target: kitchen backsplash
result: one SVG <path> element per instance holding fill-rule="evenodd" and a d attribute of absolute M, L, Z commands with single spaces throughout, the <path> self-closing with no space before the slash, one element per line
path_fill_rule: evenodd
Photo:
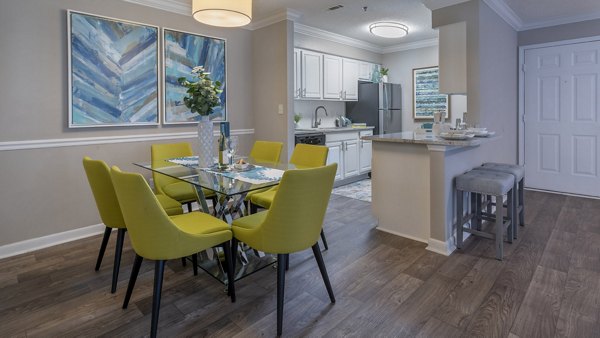
<path fill-rule="evenodd" d="M 319 109 L 317 119 L 321 119 L 321 127 L 335 127 L 335 118 L 340 115 L 345 116 L 345 102 L 317 100 L 313 101 L 307 100 L 294 100 L 294 113 L 302 116 L 298 126 L 301 128 L 310 128 L 315 109 L 319 106 L 324 106 L 329 116 L 325 116 L 323 109 Z"/>

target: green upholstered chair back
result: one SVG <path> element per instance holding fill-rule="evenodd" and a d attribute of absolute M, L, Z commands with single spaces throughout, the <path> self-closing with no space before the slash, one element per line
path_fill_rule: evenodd
<path fill-rule="evenodd" d="M 294 164 L 298 168 L 313 168 L 323 166 L 326 164 L 328 153 L 328 148 L 325 146 L 305 144 L 297 144 L 291 156 L 290 163 Z"/>
<path fill-rule="evenodd" d="M 280 142 L 264 141 L 255 141 L 250 153 L 250 157 L 254 159 L 257 163 L 278 163 L 280 159 L 280 156 L 283 145 L 284 144 Z"/>
<path fill-rule="evenodd" d="M 277 192 L 266 217 L 260 228 L 264 251 L 272 253 L 290 253 L 300 251 L 311 247 L 316 243 L 320 234 L 323 222 L 332 189 L 337 168 L 337 163 L 327 166 L 323 166 L 318 168 L 289 170 L 284 173 Z"/>
<path fill-rule="evenodd" d="M 158 168 L 175 165 L 164 160 L 176 157 L 192 156 L 193 152 L 190 144 L 186 142 L 181 143 L 161 144 L 153 144 L 151 147 L 151 163 L 153 168 Z M 179 180 L 153 171 L 152 174 L 155 188 L 158 193 L 164 194 L 163 187 L 169 184 L 179 182 Z"/>
<path fill-rule="evenodd" d="M 102 221 L 107 227 L 116 228 L 126 228 L 125 223 L 112 182 L 108 165 L 104 161 L 98 160 L 94 160 L 86 156 L 83 160 L 83 165 Z"/>

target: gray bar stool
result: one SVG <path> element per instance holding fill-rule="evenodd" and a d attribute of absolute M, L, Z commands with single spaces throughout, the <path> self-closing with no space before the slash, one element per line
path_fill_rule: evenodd
<path fill-rule="evenodd" d="M 473 169 L 478 170 L 486 170 L 502 172 L 513 175 L 515 179 L 515 182 L 513 188 L 515 192 L 515 200 L 513 206 L 513 214 L 518 216 L 519 221 L 513 223 L 513 230 L 514 238 L 517 238 L 518 232 L 518 225 L 525 226 L 524 217 L 524 188 L 525 170 L 523 166 L 491 162 L 485 163 L 481 166 Z M 488 200 L 488 214 L 491 214 L 491 204 Z"/>
<path fill-rule="evenodd" d="M 514 191 L 513 188 L 515 180 L 513 175 L 497 171 L 477 170 L 473 170 L 456 177 L 456 211 L 457 247 L 462 249 L 463 241 L 463 232 L 465 231 L 477 236 L 491 239 L 495 239 L 496 258 L 501 261 L 503 257 L 503 235 L 507 230 L 507 240 L 512 244 L 513 236 L 513 221 L 514 217 L 513 212 Z M 480 210 L 475 205 L 475 200 L 480 200 L 477 196 L 478 194 L 489 196 L 494 196 L 500 207 L 496 208 L 494 229 L 494 233 L 488 233 L 481 230 L 479 214 Z M 464 193 L 470 194 L 471 202 L 471 212 L 464 216 L 464 209 L 463 205 Z M 502 203 L 504 196 L 507 196 L 507 201 L 508 205 L 507 210 L 508 217 L 504 217 L 504 210 Z M 467 222 L 470 222 L 470 227 L 463 227 Z M 470 221 L 475 219 L 476 223 Z"/>

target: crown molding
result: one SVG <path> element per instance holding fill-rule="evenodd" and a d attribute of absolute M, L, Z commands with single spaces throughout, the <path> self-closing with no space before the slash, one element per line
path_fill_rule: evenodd
<path fill-rule="evenodd" d="M 386 47 L 382 48 L 382 53 L 385 54 L 416 49 L 435 46 L 438 46 L 438 38 L 431 39 L 423 40 L 418 41 L 400 44 Z"/>
<path fill-rule="evenodd" d="M 530 23 L 524 24 L 517 30 L 522 31 L 548 27 L 580 22 L 589 20 L 600 19 L 600 11 L 597 12 L 593 12 L 582 15 L 566 17 L 558 18 L 547 20 L 543 20 Z"/>
<path fill-rule="evenodd" d="M 251 30 L 255 30 L 266 27 L 268 26 L 284 20 L 296 21 L 303 15 L 296 11 L 289 9 L 276 13 L 268 17 L 264 18 L 260 20 L 254 20 L 248 25 L 242 28 Z"/>
<path fill-rule="evenodd" d="M 519 16 L 508 6 L 504 0 L 483 0 L 485 4 L 486 4 L 507 23 L 515 30 L 519 31 L 523 25 L 523 22 Z"/>
<path fill-rule="evenodd" d="M 192 9 L 191 5 L 189 1 L 167 0 L 123 0 L 123 1 L 136 4 L 154 8 L 178 14 L 189 16 L 191 17 L 191 13 Z"/>
<path fill-rule="evenodd" d="M 297 33 L 330 41 L 342 44 L 353 47 L 364 49 L 373 52 L 381 54 L 383 53 L 383 48 L 377 45 L 373 44 L 360 40 L 327 31 L 317 28 L 297 23 L 294 26 L 294 31 Z"/>

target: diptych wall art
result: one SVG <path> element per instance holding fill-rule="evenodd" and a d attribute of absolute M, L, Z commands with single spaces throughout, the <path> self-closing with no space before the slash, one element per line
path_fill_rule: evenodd
<path fill-rule="evenodd" d="M 158 59 L 158 27 L 114 19 L 72 11 L 68 11 L 69 49 L 68 56 L 69 70 L 69 127 L 125 126 L 158 124 L 159 98 Z"/>
<path fill-rule="evenodd" d="M 413 70 L 413 116 L 415 120 L 426 119 L 433 119 L 433 113 L 438 111 L 443 113 L 445 119 L 449 118 L 448 99 L 448 95 L 439 93 L 439 69 L 436 65 L 435 67 L 419 68 Z"/>
<path fill-rule="evenodd" d="M 186 88 L 178 83 L 177 78 L 186 76 L 190 82 L 194 80 L 191 73 L 192 69 L 197 66 L 203 66 L 209 72 L 212 80 L 221 82 L 223 91 L 220 95 L 221 105 L 209 116 L 212 121 L 226 121 L 226 59 L 225 40 L 163 28 L 164 68 L 164 124 L 198 123 L 199 115 L 190 112 L 183 102 L 183 98 L 186 94 Z"/>

